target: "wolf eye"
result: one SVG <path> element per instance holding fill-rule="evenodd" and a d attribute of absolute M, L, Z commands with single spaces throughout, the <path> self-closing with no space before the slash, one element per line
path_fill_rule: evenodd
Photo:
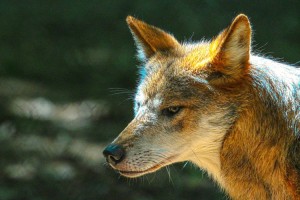
<path fill-rule="evenodd" d="M 173 106 L 166 108 L 162 110 L 162 114 L 166 116 L 171 117 L 178 113 L 181 109 L 183 107 L 177 106 Z"/>

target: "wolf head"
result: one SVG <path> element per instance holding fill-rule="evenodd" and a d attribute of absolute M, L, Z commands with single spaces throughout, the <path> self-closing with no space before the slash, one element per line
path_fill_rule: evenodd
<path fill-rule="evenodd" d="M 248 77 L 251 40 L 251 29 L 249 21 L 245 15 L 241 14 L 236 17 L 230 26 L 211 41 L 203 41 L 196 43 L 179 43 L 171 34 L 132 17 L 127 17 L 127 21 L 138 49 L 139 56 L 144 65 L 141 71 L 141 77 L 136 91 L 134 107 L 135 117 L 113 142 L 103 152 L 109 164 L 123 175 L 129 177 L 137 177 L 157 170 L 165 166 L 176 162 L 191 161 L 212 174 L 216 179 L 220 179 L 220 150 L 224 137 L 234 122 L 241 108 L 240 101 L 244 82 Z"/>

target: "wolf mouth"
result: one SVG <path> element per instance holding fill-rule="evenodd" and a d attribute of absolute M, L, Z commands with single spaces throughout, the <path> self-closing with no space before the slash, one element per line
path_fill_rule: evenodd
<path fill-rule="evenodd" d="M 127 171 L 119 170 L 119 173 L 124 176 L 131 178 L 132 178 L 144 175 L 145 174 L 151 173 L 156 171 L 161 168 L 170 164 L 173 163 L 172 161 L 175 156 L 172 156 L 163 161 L 145 170 L 137 171 Z"/>

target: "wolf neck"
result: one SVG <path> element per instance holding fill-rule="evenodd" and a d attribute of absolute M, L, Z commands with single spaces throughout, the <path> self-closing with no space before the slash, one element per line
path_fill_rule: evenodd
<path fill-rule="evenodd" d="M 231 126 L 234 121 L 233 112 L 231 109 L 225 110 L 220 111 L 216 113 L 204 114 L 199 122 L 199 127 L 198 131 L 199 135 L 191 143 L 190 147 L 191 151 L 191 155 L 187 156 L 192 162 L 198 166 L 203 169 L 223 187 L 223 180 L 221 174 L 220 151 L 224 138 L 225 134 Z M 208 132 L 210 134 L 204 134 Z"/>
<path fill-rule="evenodd" d="M 222 187 L 224 187 L 223 183 L 223 179 L 221 175 L 220 151 L 222 144 L 224 134 L 220 132 L 221 133 L 214 133 L 214 136 L 205 138 L 200 138 L 197 143 L 193 145 L 193 154 L 189 156 L 191 161 L 196 165 L 207 172 L 209 176 L 210 176 Z M 211 144 L 214 143 L 214 145 L 208 145 Z"/>
<path fill-rule="evenodd" d="M 253 56 L 251 59 L 251 79 L 249 86 L 248 97 L 245 97 L 243 107 L 235 124 L 225 138 L 220 152 L 221 170 L 225 190 L 235 199 L 270 199 L 275 196 L 279 199 L 284 199 L 287 195 L 292 196 L 287 188 L 294 184 L 287 176 L 288 151 L 297 134 L 297 127 L 300 127 L 299 121 L 300 113 L 299 103 L 300 97 L 300 75 L 299 70 L 294 69 L 285 65 L 263 58 Z"/>
<path fill-rule="evenodd" d="M 296 131 L 291 129 L 290 125 L 297 123 L 297 120 L 299 124 L 300 106 L 299 108 L 300 94 L 300 70 L 296 68 L 279 63 L 275 62 L 271 60 L 259 57 L 253 56 L 252 59 L 252 68 L 251 75 L 252 79 L 253 95 L 253 105 L 260 105 L 259 110 L 255 107 L 251 108 L 256 115 L 257 119 L 261 120 L 259 126 L 265 128 L 263 122 L 263 121 L 270 120 L 277 123 L 279 127 L 274 127 L 276 128 L 275 133 L 277 133 L 276 131 Z M 273 127 L 277 125 L 274 123 Z M 283 124 L 278 124 L 280 122 Z"/>

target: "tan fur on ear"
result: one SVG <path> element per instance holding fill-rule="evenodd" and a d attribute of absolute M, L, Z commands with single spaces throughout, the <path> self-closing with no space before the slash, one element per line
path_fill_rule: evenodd
<path fill-rule="evenodd" d="M 175 48 L 181 46 L 178 42 L 173 36 L 158 28 L 150 25 L 131 16 L 128 16 L 126 19 L 128 25 L 132 33 L 137 46 L 146 58 L 150 58 L 152 56 L 158 51 L 167 51 Z"/>
<path fill-rule="evenodd" d="M 221 32 L 215 40 L 213 40 L 210 46 L 210 53 L 212 62 L 212 66 L 214 66 L 214 70 L 230 78 L 237 80 L 247 72 L 249 67 L 249 60 L 251 48 L 251 28 L 250 23 L 247 16 L 243 14 L 239 14 L 233 21 L 229 28 L 225 29 L 222 33 Z"/>

